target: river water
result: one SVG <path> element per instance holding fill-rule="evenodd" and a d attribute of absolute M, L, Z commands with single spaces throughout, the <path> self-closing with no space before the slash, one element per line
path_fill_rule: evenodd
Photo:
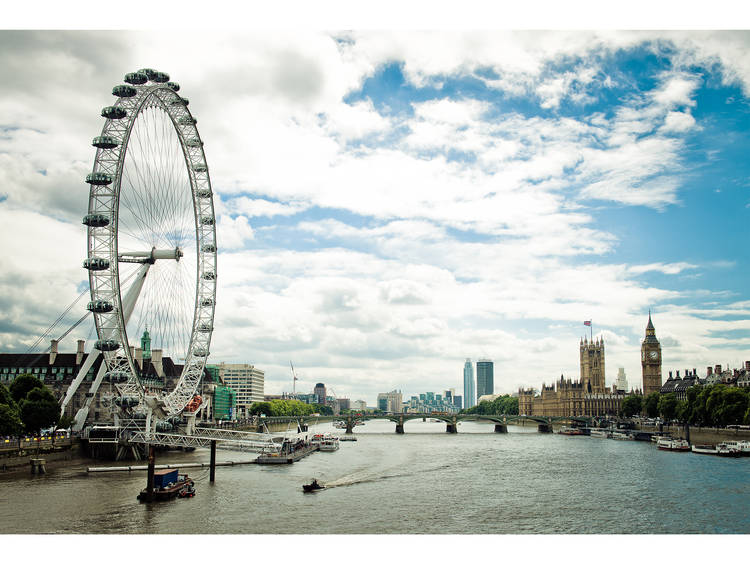
<path fill-rule="evenodd" d="M 290 466 L 243 465 L 217 468 L 215 484 L 208 481 L 208 468 L 181 469 L 196 480 L 196 497 L 155 504 L 140 504 L 135 497 L 145 484 L 146 472 L 85 473 L 85 466 L 118 464 L 111 461 L 89 461 L 52 468 L 46 476 L 31 476 L 25 473 L 0 474 L 0 528 L 2 533 L 72 533 L 307 534 L 328 533 L 351 534 L 514 534 L 537 533 L 593 534 L 650 533 L 745 533 L 750 532 L 750 460 L 658 451 L 653 443 L 538 433 L 534 427 L 509 426 L 509 434 L 494 434 L 494 425 L 469 422 L 460 423 L 457 434 L 447 434 L 443 423 L 408 421 L 404 435 L 395 434 L 395 424 L 386 420 L 373 420 L 355 429 L 358 442 L 342 442 L 338 452 L 317 452 Z M 207 449 L 191 452 L 160 453 L 156 464 L 209 461 Z M 316 476 L 328 489 L 314 494 L 303 494 L 300 486 Z M 217 460 L 248 460 L 257 454 L 218 450 Z M 310 429 L 332 430 L 329 424 Z"/>

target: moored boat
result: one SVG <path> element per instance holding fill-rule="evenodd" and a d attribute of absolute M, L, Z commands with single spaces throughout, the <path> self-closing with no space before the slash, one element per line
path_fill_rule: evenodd
<path fill-rule="evenodd" d="M 606 430 L 598 429 L 591 429 L 590 434 L 591 437 L 602 438 L 608 438 L 610 432 Z"/>
<path fill-rule="evenodd" d="M 572 427 L 562 426 L 558 432 L 559 434 L 566 435 L 584 435 L 583 431 L 579 428 Z"/>
<path fill-rule="evenodd" d="M 691 449 L 693 453 L 704 454 L 717 454 L 717 449 L 710 445 L 704 444 L 698 444 L 694 445 L 693 444 Z"/>
<path fill-rule="evenodd" d="M 633 440 L 635 439 L 634 435 L 628 433 L 616 431 L 612 431 L 612 438 L 616 440 Z"/>
<path fill-rule="evenodd" d="M 721 456 L 734 457 L 739 457 L 741 454 L 740 448 L 737 441 L 725 441 L 718 444 L 716 448 L 717 454 Z"/>
<path fill-rule="evenodd" d="M 357 441 L 357 437 L 353 435 L 348 435 L 346 434 L 340 437 L 339 436 L 339 441 Z"/>
<path fill-rule="evenodd" d="M 682 452 L 691 450 L 690 444 L 686 440 L 682 439 L 674 439 L 670 437 L 662 437 L 657 441 L 657 445 L 658 449 L 671 451 Z"/>
<path fill-rule="evenodd" d="M 325 434 L 323 438 L 318 444 L 320 452 L 331 452 L 335 451 L 339 449 L 339 438 L 331 435 L 332 434 Z"/>

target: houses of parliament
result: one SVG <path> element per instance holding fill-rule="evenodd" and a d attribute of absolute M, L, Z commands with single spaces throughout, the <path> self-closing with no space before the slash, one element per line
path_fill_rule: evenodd
<path fill-rule="evenodd" d="M 605 346 L 603 338 L 589 341 L 585 337 L 579 343 L 580 365 L 580 379 L 576 380 L 566 379 L 562 376 L 551 385 L 542 384 L 541 393 L 537 395 L 534 389 L 519 389 L 519 415 L 560 417 L 577 416 L 596 416 L 613 415 L 619 412 L 622 401 L 628 394 L 614 385 L 610 387 L 605 387 Z M 641 348 L 641 356 L 643 383 L 643 396 L 661 389 L 661 372 L 662 358 L 661 349 L 649 312 L 649 317 L 645 335 Z M 630 393 L 642 394 L 637 390 Z"/>

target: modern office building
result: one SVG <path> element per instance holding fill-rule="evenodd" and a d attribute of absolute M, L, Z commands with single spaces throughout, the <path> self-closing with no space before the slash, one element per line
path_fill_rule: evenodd
<path fill-rule="evenodd" d="M 490 395 L 494 394 L 494 365 L 491 359 L 479 359 L 477 362 L 477 377 L 476 396 L 477 398 L 484 395 Z"/>
<path fill-rule="evenodd" d="M 622 391 L 627 392 L 628 390 L 628 385 L 626 375 L 623 367 L 619 367 L 616 383 L 616 387 L 618 391 Z"/>
<path fill-rule="evenodd" d="M 366 401 L 362 400 L 354 400 L 352 404 L 352 409 L 355 410 L 366 410 L 367 406 Z"/>
<path fill-rule="evenodd" d="M 401 390 L 395 390 L 385 393 L 379 393 L 377 398 L 378 408 L 379 409 L 386 412 L 399 413 L 403 412 L 402 395 Z"/>
<path fill-rule="evenodd" d="M 313 394 L 318 398 L 318 404 L 326 405 L 326 388 L 324 383 L 317 383 L 314 388 Z"/>
<path fill-rule="evenodd" d="M 476 392 L 474 382 L 474 372 L 473 365 L 470 358 L 467 358 L 464 365 L 464 390 L 465 408 L 470 408 L 476 404 Z"/>
<path fill-rule="evenodd" d="M 219 375 L 222 381 L 236 392 L 236 418 L 240 419 L 245 418 L 249 415 L 249 410 L 253 402 L 260 402 L 264 401 L 264 371 L 257 369 L 252 365 L 246 364 L 228 364 L 223 362 L 216 365 L 219 369 Z"/>

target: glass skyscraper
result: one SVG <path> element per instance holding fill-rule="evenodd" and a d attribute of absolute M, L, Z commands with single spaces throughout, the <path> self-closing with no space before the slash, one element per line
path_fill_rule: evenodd
<path fill-rule="evenodd" d="M 476 400 L 474 380 L 474 372 L 473 365 L 470 358 L 467 358 L 464 367 L 464 408 L 470 408 L 476 404 Z"/>
<path fill-rule="evenodd" d="M 491 359 L 479 359 L 477 362 L 477 391 L 476 395 L 477 399 L 482 396 L 494 394 L 494 365 Z"/>

